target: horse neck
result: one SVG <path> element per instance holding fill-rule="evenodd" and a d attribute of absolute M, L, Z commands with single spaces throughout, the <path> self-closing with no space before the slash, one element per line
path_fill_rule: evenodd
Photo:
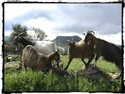
<path fill-rule="evenodd" d="M 25 48 L 27 45 L 33 45 L 33 43 L 23 38 L 22 39 L 20 42 Z"/>
<path fill-rule="evenodd" d="M 94 36 L 93 35 L 92 41 L 96 46 L 98 43 L 98 38 L 97 38 Z"/>

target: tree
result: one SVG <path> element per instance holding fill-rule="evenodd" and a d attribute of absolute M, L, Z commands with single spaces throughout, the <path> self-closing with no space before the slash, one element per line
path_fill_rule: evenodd
<path fill-rule="evenodd" d="M 26 37 L 27 35 L 27 30 L 28 30 L 26 26 L 22 26 L 19 24 L 14 24 L 16 25 L 12 25 L 13 32 L 11 33 L 10 38 L 11 41 L 16 41 L 15 38 L 19 36 L 22 37 Z M 21 33 L 22 33 L 22 34 L 21 35 Z"/>
<path fill-rule="evenodd" d="M 18 51 L 22 51 L 23 47 L 22 45 L 17 42 L 18 41 L 18 37 L 27 37 L 27 30 L 28 30 L 26 26 L 22 26 L 19 24 L 14 24 L 16 25 L 12 25 L 12 29 L 13 31 L 10 36 L 10 42 L 13 43 L 15 48 L 16 48 L 16 46 Z"/>
<path fill-rule="evenodd" d="M 36 38 L 39 40 L 44 40 L 47 36 L 44 31 L 39 28 L 33 28 L 34 32 L 35 30 Z"/>

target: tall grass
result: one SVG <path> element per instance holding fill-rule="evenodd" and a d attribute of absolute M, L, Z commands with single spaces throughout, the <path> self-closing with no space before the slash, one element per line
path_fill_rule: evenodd
<path fill-rule="evenodd" d="M 29 71 L 24 71 L 6 74 L 4 76 L 4 92 L 20 92 L 33 91 L 37 92 L 50 91 L 50 92 L 52 91 L 56 92 L 57 91 L 74 91 L 78 92 L 79 91 L 86 91 L 84 92 L 93 91 L 107 91 L 116 92 L 120 92 L 121 88 L 121 81 L 119 80 L 112 81 L 108 81 L 103 79 L 98 82 L 93 82 L 83 77 L 69 77 L 71 76 L 63 77 L 59 76 L 55 74 L 52 74 L 51 71 L 49 73 L 45 74 L 39 71 L 35 71 L 27 70 Z"/>
<path fill-rule="evenodd" d="M 5 70 L 4 73 L 4 81 L 3 79 L 4 87 L 4 92 L 24 92 L 28 91 L 33 92 L 69 92 L 90 92 L 88 91 L 95 92 L 99 91 L 104 92 L 121 92 L 122 88 L 122 84 L 121 86 L 122 81 L 120 79 L 116 80 L 109 81 L 104 79 L 102 79 L 99 81 L 92 81 L 83 77 L 69 76 L 62 76 L 64 77 L 55 74 L 51 72 L 51 71 L 45 74 L 43 72 L 39 71 L 34 71 L 30 70 L 26 71 L 20 70 L 22 71 L 15 71 Z M 106 68 L 110 66 L 105 64 L 105 63 L 110 64 L 102 60 L 100 60 L 97 66 L 98 66 L 103 70 L 107 72 L 115 71 L 118 72 L 120 71 L 115 67 L 116 66 L 112 64 L 111 63 L 110 68 Z M 82 67 L 83 63 L 78 59 L 74 59 L 70 65 L 68 69 L 69 72 L 71 69 L 77 71 Z M 61 56 L 62 60 L 62 61 L 64 64 L 65 67 L 68 61 L 67 56 Z M 104 65 L 101 65 L 101 62 L 104 63 Z"/>

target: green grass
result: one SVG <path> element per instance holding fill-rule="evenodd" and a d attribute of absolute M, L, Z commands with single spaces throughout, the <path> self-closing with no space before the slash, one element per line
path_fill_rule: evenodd
<path fill-rule="evenodd" d="M 34 72 L 30 70 L 26 71 L 22 71 L 17 73 L 17 72 L 9 74 L 5 74 L 4 81 L 4 91 L 7 92 L 20 92 L 33 91 L 37 92 L 50 91 L 77 91 L 75 92 L 82 91 L 86 91 L 84 92 L 93 91 L 110 91 L 119 92 L 121 89 L 121 84 L 120 86 L 121 81 L 117 80 L 111 82 L 103 79 L 98 82 L 93 82 L 86 79 L 82 77 L 68 77 L 70 76 L 65 77 L 61 77 L 57 75 L 53 74 L 50 72 L 46 74 L 41 73 L 43 72 L 38 71 Z"/>
<path fill-rule="evenodd" d="M 106 73 L 113 72 L 118 72 L 119 74 L 120 70 L 116 67 L 116 65 L 110 62 L 106 61 L 101 58 L 101 59 L 98 60 L 96 65 L 102 70 L 106 72 Z M 84 67 L 84 64 L 81 60 L 81 59 L 74 58 L 70 64 L 68 70 L 70 70 L 79 71 L 82 67 L 83 65 Z M 62 61 L 65 67 L 68 63 L 68 58 L 65 54 L 65 56 L 61 56 Z M 94 58 L 93 61 L 90 63 L 94 63 L 95 62 Z M 86 63 L 88 60 L 89 59 L 85 59 Z"/>
<path fill-rule="evenodd" d="M 24 92 L 28 91 L 41 92 L 52 91 L 57 92 L 55 91 L 62 92 L 68 92 L 66 91 L 75 92 L 90 92 L 88 91 L 95 92 L 121 92 L 122 86 L 121 88 L 121 83 L 122 81 L 120 79 L 116 80 L 109 81 L 104 79 L 99 80 L 101 81 L 95 82 L 94 82 L 83 77 L 74 77 L 66 76 L 62 77 L 52 73 L 51 71 L 45 74 L 43 72 L 39 71 L 34 71 L 30 70 L 26 71 L 20 70 L 22 71 L 15 71 L 5 70 L 4 73 L 4 82 L 3 80 L 4 86 L 4 92 Z M 110 72 L 120 72 L 116 67 L 115 65 L 111 63 L 107 63 L 107 62 L 101 59 L 99 60 L 98 61 L 97 66 L 101 68 L 101 69 L 107 73 Z M 68 69 L 68 71 L 72 70 L 77 71 L 81 69 L 82 65 L 84 65 L 80 59 L 74 59 L 71 63 Z M 61 56 L 62 61 L 65 67 L 67 64 L 68 60 L 67 56 Z"/>
<path fill-rule="evenodd" d="M 83 65 L 84 65 L 82 61 L 80 60 L 82 59 L 80 59 L 74 58 L 76 59 L 73 59 L 69 66 L 68 70 L 70 71 L 71 70 L 77 71 L 80 70 Z M 63 55 L 65 56 L 61 56 L 62 62 L 64 65 L 65 68 L 68 63 L 68 59 L 67 55 Z"/>

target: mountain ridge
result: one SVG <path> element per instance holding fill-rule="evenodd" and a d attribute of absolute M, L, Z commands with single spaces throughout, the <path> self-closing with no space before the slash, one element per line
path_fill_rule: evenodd
<path fill-rule="evenodd" d="M 53 40 L 51 40 L 59 46 L 62 47 L 67 50 L 67 42 L 68 44 L 67 40 L 77 42 L 81 40 L 81 38 L 79 36 L 76 35 L 72 36 L 58 36 Z"/>

